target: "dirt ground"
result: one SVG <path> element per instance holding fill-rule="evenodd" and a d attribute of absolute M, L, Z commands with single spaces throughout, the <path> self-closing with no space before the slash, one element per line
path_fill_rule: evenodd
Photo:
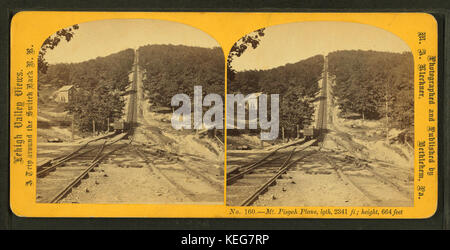
<path fill-rule="evenodd" d="M 308 158 L 297 163 L 263 194 L 258 199 L 253 205 L 258 206 L 413 206 L 414 179 L 413 150 L 407 145 L 396 143 L 387 143 L 383 135 L 384 123 L 380 121 L 347 120 L 339 117 L 339 111 L 335 106 L 328 92 L 328 130 L 322 148 L 316 147 L 308 150 L 316 152 Z M 232 153 L 237 156 L 241 155 L 236 150 Z M 233 158 L 227 158 L 228 162 L 233 162 Z M 245 152 L 250 155 L 250 151 Z"/>
<path fill-rule="evenodd" d="M 277 181 L 275 185 L 271 187 L 255 202 L 254 206 L 413 206 L 412 188 L 413 180 L 407 178 L 400 178 L 395 175 L 397 169 L 389 166 L 382 171 L 377 169 L 375 171 L 385 179 L 380 179 L 371 172 L 365 169 L 356 167 L 351 163 L 345 161 L 345 156 L 339 159 L 340 153 L 333 152 L 327 149 L 323 149 L 323 151 L 312 156 L 306 161 L 300 162 L 293 167 Z M 325 162 L 321 159 L 328 156 L 334 156 L 332 159 L 332 164 Z M 393 181 L 394 185 L 388 184 Z"/>
<path fill-rule="evenodd" d="M 215 139 L 200 135 L 193 131 L 178 131 L 172 128 L 170 121 L 171 114 L 161 114 L 149 111 L 149 104 L 142 94 L 142 72 L 138 77 L 138 111 L 137 126 L 131 140 L 131 145 L 114 154 L 89 173 L 89 178 L 85 180 L 60 202 L 67 203 L 140 203 L 155 204 L 159 203 L 172 204 L 220 204 L 224 204 L 223 190 L 224 172 L 223 163 L 223 149 L 220 143 Z M 140 155 L 137 151 L 141 152 L 144 156 Z"/>
<path fill-rule="evenodd" d="M 61 203 L 122 203 L 181 203 L 191 201 L 185 196 L 176 190 L 171 188 L 165 181 L 154 174 L 151 169 L 147 167 L 144 161 L 136 159 L 134 155 L 128 156 L 122 153 L 119 157 L 116 156 L 114 160 L 109 159 L 104 162 L 94 169 L 94 171 L 89 173 L 89 178 L 83 180 L 81 184 L 72 191 Z"/>

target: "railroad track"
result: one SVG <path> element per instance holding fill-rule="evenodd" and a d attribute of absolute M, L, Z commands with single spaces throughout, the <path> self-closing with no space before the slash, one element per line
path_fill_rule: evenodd
<path fill-rule="evenodd" d="M 368 205 L 373 206 L 413 206 L 413 190 L 409 190 L 398 184 L 374 170 L 374 169 L 367 160 L 358 158 L 352 151 L 335 140 L 333 141 L 345 152 L 347 152 L 350 156 L 343 159 L 332 159 L 329 155 L 325 154 L 324 156 L 326 160 L 332 167 L 343 182 L 349 185 L 361 195 L 366 198 Z"/>
<path fill-rule="evenodd" d="M 130 137 L 129 143 L 124 143 L 123 139 L 132 134 L 135 126 L 137 114 L 136 103 L 136 94 L 134 91 L 130 97 L 126 119 L 130 126 L 127 132 L 119 134 L 113 134 L 92 140 L 86 143 L 72 152 L 64 156 L 56 158 L 37 167 L 37 175 L 36 201 L 40 203 L 55 203 L 59 201 L 63 198 L 86 177 L 88 177 L 89 173 L 105 159 L 116 151 L 125 147 L 131 144 L 132 138 Z M 134 74 L 131 88 L 136 92 L 138 68 L 138 55 L 136 52 L 135 62 L 133 66 Z"/>
<path fill-rule="evenodd" d="M 266 192 L 270 186 L 274 185 L 279 178 L 288 171 L 291 166 L 312 154 L 321 149 L 322 145 L 320 139 L 315 139 L 306 142 L 299 146 L 294 146 L 280 150 L 276 150 L 259 160 L 253 163 L 244 165 L 227 174 L 227 205 L 236 206 L 248 206 L 254 203 L 258 198 L 258 197 Z M 319 148 L 312 151 L 305 151 L 315 144 L 319 142 Z"/>
<path fill-rule="evenodd" d="M 320 100 L 318 112 L 318 115 L 316 123 L 316 128 L 321 129 L 319 130 L 323 131 L 327 129 L 327 116 L 326 118 L 327 110 L 327 88 L 328 82 L 327 84 L 328 79 L 328 75 L 327 71 L 328 69 L 327 65 L 326 58 L 325 59 L 324 68 L 322 80 L 322 86 Z"/>
<path fill-rule="evenodd" d="M 114 134 L 108 134 L 108 135 L 97 138 L 89 141 L 85 143 L 78 148 L 66 155 L 63 155 L 49 160 L 42 164 L 37 166 L 37 176 L 41 176 L 46 174 L 48 172 L 67 161 L 72 159 L 72 158 L 80 156 L 89 152 L 93 150 L 95 150 L 98 145 L 92 145 L 91 143 L 97 142 L 98 141 L 105 140 L 114 136 Z"/>
<path fill-rule="evenodd" d="M 324 139 L 327 126 L 327 90 L 328 70 L 327 59 L 325 56 L 323 75 L 322 87 L 316 123 L 316 127 L 319 131 L 319 136 L 312 140 L 305 142 L 300 146 L 294 146 L 287 153 L 282 150 L 276 150 L 254 163 L 248 164 L 234 169 L 227 173 L 227 205 L 248 206 L 257 200 L 259 196 L 266 192 L 270 186 L 275 184 L 278 179 L 292 166 L 296 163 L 309 156 L 318 152 L 322 149 Z M 317 144 L 318 148 L 307 152 L 305 149 Z"/>
<path fill-rule="evenodd" d="M 160 159 L 164 157 L 157 157 L 148 152 L 140 149 L 135 144 L 130 144 L 130 146 L 134 152 L 134 154 L 143 160 L 154 174 L 160 179 L 165 180 L 172 189 L 177 191 L 189 200 L 193 202 L 206 201 L 204 200 L 215 201 L 223 201 L 223 184 L 219 180 L 215 180 L 202 173 L 201 170 L 188 166 L 185 162 L 181 165 L 177 163 L 176 156 L 171 159 Z M 207 190 L 213 188 L 216 192 L 202 193 L 194 190 L 197 189 L 202 190 L 201 186 L 206 188 L 203 189 Z M 194 183 L 187 183 L 189 179 Z M 194 188 L 192 190 L 188 187 Z"/>
<path fill-rule="evenodd" d="M 38 172 L 37 178 L 36 201 L 40 203 L 56 203 L 66 196 L 75 187 L 85 178 L 88 177 L 89 172 L 91 171 L 113 152 L 123 147 L 123 144 L 115 144 L 124 138 L 127 134 L 122 134 L 115 137 L 112 141 L 106 140 L 102 143 L 94 146 L 88 149 L 74 154 L 69 158 L 50 167 L 45 168 Z"/>

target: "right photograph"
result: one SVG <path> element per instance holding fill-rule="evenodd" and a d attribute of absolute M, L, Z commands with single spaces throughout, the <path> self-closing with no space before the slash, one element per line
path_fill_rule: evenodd
<path fill-rule="evenodd" d="M 364 24 L 345 22 L 299 22 L 266 27 L 247 34 L 237 41 L 228 54 L 227 63 L 227 106 L 226 125 L 227 131 L 226 202 L 227 206 L 299 206 L 303 207 L 330 206 L 413 207 L 414 183 L 414 59 L 410 48 L 402 39 L 383 29 Z"/>

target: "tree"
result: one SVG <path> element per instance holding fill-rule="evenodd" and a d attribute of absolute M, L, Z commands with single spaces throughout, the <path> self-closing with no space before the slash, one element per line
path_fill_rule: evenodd
<path fill-rule="evenodd" d="M 262 28 L 244 36 L 235 43 L 232 47 L 229 53 L 227 60 L 227 78 L 231 80 L 233 80 L 235 76 L 236 72 L 232 67 L 231 64 L 233 60 L 237 57 L 240 57 L 247 49 L 250 45 L 255 50 L 260 43 L 261 37 L 265 36 L 264 30 L 265 32 L 265 28 Z"/>
<path fill-rule="evenodd" d="M 96 125 L 99 130 L 106 130 L 106 121 L 108 118 L 112 121 L 121 118 L 123 114 L 124 100 L 123 95 L 127 94 L 126 89 L 130 83 L 129 75 L 131 72 L 134 59 L 134 49 L 129 49 L 104 57 L 100 57 L 79 63 L 65 63 L 49 65 L 47 72 L 38 79 L 38 85 L 47 84 L 51 84 L 54 88 L 58 88 L 64 85 L 74 85 L 76 90 L 73 95 L 73 99 L 67 104 L 65 108 L 75 119 L 76 125 L 80 131 L 86 132 L 92 130 L 92 120 L 99 124 Z"/>
<path fill-rule="evenodd" d="M 165 107 L 171 107 L 171 100 L 174 95 L 182 93 L 193 97 L 194 86 L 202 86 L 203 94 L 216 93 L 224 97 L 224 56 L 221 48 L 204 48 L 179 45 L 149 45 L 139 48 L 140 62 L 144 69 L 145 75 L 143 82 L 144 89 L 149 102 L 156 106 Z"/>
<path fill-rule="evenodd" d="M 393 128 L 406 129 L 408 134 L 413 135 L 414 105 L 414 79 L 413 70 L 414 70 L 412 53 L 409 52 L 399 53 L 355 50 L 349 51 L 337 51 L 329 54 L 329 70 L 330 74 L 335 76 L 336 82 L 333 91 L 337 99 L 339 106 L 343 114 L 359 113 L 363 118 L 374 119 L 384 118 L 386 121 L 386 130 Z"/>
<path fill-rule="evenodd" d="M 236 72 L 234 79 L 228 81 L 228 93 L 241 93 L 245 95 L 260 92 L 267 94 L 279 94 L 280 98 L 280 125 L 289 133 L 295 135 L 295 130 L 298 125 L 303 128 L 311 123 L 314 112 L 313 104 L 319 91 L 318 81 L 320 80 L 323 69 L 324 57 L 319 55 L 295 63 L 282 66 L 267 70 L 255 70 Z"/>
<path fill-rule="evenodd" d="M 94 91 L 90 91 L 82 89 L 78 90 L 74 100 L 68 104 L 67 109 L 70 113 L 74 115 L 75 124 L 81 131 L 86 132 L 90 131 L 92 128 L 92 121 L 95 121 L 97 130 L 107 130 L 106 124 L 106 120 L 108 117 L 111 121 L 120 119 L 123 114 L 124 102 L 119 92 L 111 92 L 107 85 L 102 85 Z"/>
<path fill-rule="evenodd" d="M 71 27 L 59 30 L 54 34 L 46 39 L 42 45 L 38 56 L 38 69 L 40 73 L 46 73 L 48 68 L 48 63 L 46 62 L 44 57 L 46 53 L 49 49 L 52 50 L 60 43 L 62 39 L 66 40 L 68 42 L 73 38 L 74 34 L 74 30 L 80 29 L 78 25 L 73 25 Z"/>

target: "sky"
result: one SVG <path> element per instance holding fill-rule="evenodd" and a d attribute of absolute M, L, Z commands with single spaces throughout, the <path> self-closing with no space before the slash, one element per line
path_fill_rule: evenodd
<path fill-rule="evenodd" d="M 333 51 L 354 49 L 397 52 L 411 51 L 406 43 L 394 34 L 377 27 L 362 24 L 345 22 L 298 22 L 267 27 L 259 45 L 256 49 L 249 48 L 242 56 L 234 60 L 232 66 L 238 71 L 256 69 L 268 69 L 284 65 L 288 63 L 294 63 L 318 54 L 326 54 Z M 194 46 L 211 48 L 219 46 L 216 40 L 212 37 L 200 30 L 184 24 L 169 21 L 146 19 L 111 19 L 78 24 L 79 28 L 70 42 L 63 41 L 53 50 L 48 51 L 45 58 L 50 64 L 80 62 L 95 58 L 99 56 L 106 56 L 130 48 L 137 48 L 144 45 L 153 44 L 168 44 Z"/>
<path fill-rule="evenodd" d="M 194 46 L 211 48 L 221 46 L 212 37 L 200 30 L 184 24 L 160 20 L 140 19 L 111 19 L 78 24 L 80 29 L 76 30 L 71 42 L 62 41 L 54 50 L 49 50 L 45 56 L 46 61 L 51 64 L 58 63 L 71 63 L 80 62 L 95 58 L 99 56 L 105 56 L 130 48 L 137 48 L 140 46 L 151 44 L 168 44 Z"/>
<path fill-rule="evenodd" d="M 330 52 L 338 50 L 368 50 L 398 52 L 411 51 L 406 43 L 394 34 L 377 27 L 363 24 L 344 22 L 298 22 L 267 27 L 265 31 L 265 36 L 261 37 L 260 45 L 255 49 L 247 49 L 242 56 L 235 59 L 232 64 L 233 68 L 238 71 L 257 69 L 268 69 L 284 65 L 288 63 L 294 63 L 318 54 L 326 55 Z"/>

